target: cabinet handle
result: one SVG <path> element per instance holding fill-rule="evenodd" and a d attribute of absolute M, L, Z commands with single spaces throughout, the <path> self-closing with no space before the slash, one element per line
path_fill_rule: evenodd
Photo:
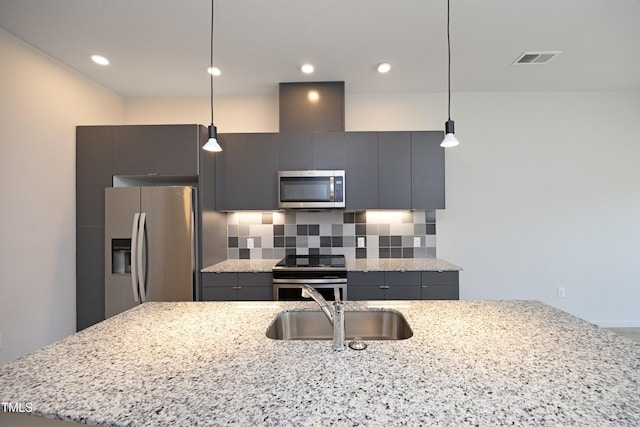
<path fill-rule="evenodd" d="M 426 288 L 429 286 L 427 285 L 421 285 L 422 288 Z"/>
<path fill-rule="evenodd" d="M 242 289 L 242 286 L 232 286 L 233 291 L 234 290 L 238 290 Z"/>
<path fill-rule="evenodd" d="M 389 289 L 389 286 L 387 285 L 380 285 L 379 288 L 382 289 Z"/>

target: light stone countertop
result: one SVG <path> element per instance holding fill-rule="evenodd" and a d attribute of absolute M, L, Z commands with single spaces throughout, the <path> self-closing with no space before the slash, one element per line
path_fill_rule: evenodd
<path fill-rule="evenodd" d="M 423 259 L 413 258 L 397 259 L 399 258 L 383 259 L 351 259 L 347 260 L 347 271 L 459 271 L 463 269 L 444 260 L 429 258 Z M 281 259 L 247 260 L 239 260 L 226 260 L 202 269 L 201 272 L 271 272 L 273 266 Z"/>
<path fill-rule="evenodd" d="M 202 269 L 201 272 L 210 273 L 233 272 L 267 272 L 271 273 L 273 266 L 282 259 L 229 259 Z"/>
<path fill-rule="evenodd" d="M 640 344 L 536 301 L 388 301 L 406 317 L 415 335 L 404 341 L 370 341 L 366 351 L 333 352 L 330 341 L 277 341 L 265 338 L 265 331 L 278 312 L 287 309 L 316 309 L 314 302 L 212 302 L 146 303 L 0 368 L 0 402 L 30 403 L 35 415 L 107 426 L 280 426 L 425 425 L 454 426 L 475 425 L 562 426 L 640 426 Z M 347 311 L 366 308 L 367 302 L 347 302 Z"/>

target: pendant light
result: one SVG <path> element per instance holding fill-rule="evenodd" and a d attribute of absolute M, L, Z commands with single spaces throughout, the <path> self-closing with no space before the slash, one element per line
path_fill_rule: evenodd
<path fill-rule="evenodd" d="M 440 146 L 445 148 L 454 147 L 460 144 L 455 135 L 454 122 L 451 118 L 451 59 L 450 26 L 450 8 L 449 4 L 450 0 L 447 0 L 447 34 L 448 56 L 448 119 L 445 124 L 445 137 Z"/>
<path fill-rule="evenodd" d="M 210 65 L 209 69 L 210 79 L 210 102 L 211 124 L 208 128 L 209 138 L 203 148 L 205 150 L 213 152 L 220 152 L 222 149 L 217 140 L 217 130 L 213 120 L 213 78 L 214 80 L 213 71 L 213 48 L 214 26 L 214 0 L 211 0 L 211 28 L 210 51 Z"/>

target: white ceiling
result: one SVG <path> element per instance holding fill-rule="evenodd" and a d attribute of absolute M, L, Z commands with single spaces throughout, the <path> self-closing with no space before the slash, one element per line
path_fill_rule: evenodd
<path fill-rule="evenodd" d="M 252 95 L 277 93 L 277 82 L 345 80 L 346 93 L 425 92 L 446 90 L 446 0 L 216 0 L 214 62 L 224 73 L 215 79 L 215 94 L 220 95 Z M 640 0 L 451 0 L 452 91 L 569 91 L 640 90 Z M 0 0 L 0 27 L 125 97 L 155 97 L 208 96 L 209 78 L 206 69 L 209 62 L 210 0 Z M 511 66 L 524 51 L 563 51 L 547 65 Z M 110 58 L 111 65 L 102 68 L 88 59 L 95 52 Z M 386 75 L 379 75 L 374 68 L 381 61 L 391 61 L 393 69 Z M 312 76 L 302 76 L 298 66 L 307 61 L 317 66 Z"/>

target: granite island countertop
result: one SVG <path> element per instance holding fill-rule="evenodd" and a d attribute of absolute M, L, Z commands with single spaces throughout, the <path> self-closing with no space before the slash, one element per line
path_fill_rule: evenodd
<path fill-rule="evenodd" d="M 346 266 L 348 271 L 459 271 L 463 269 L 442 259 L 430 258 L 421 259 L 417 258 L 374 258 L 368 258 L 364 259 L 346 259 Z M 280 259 L 241 260 L 236 259 L 222 261 L 222 262 L 203 268 L 201 272 L 209 273 L 222 272 L 271 272 L 273 267 Z"/>
<path fill-rule="evenodd" d="M 334 352 L 329 341 L 277 341 L 266 338 L 265 331 L 278 312 L 287 309 L 316 310 L 314 302 L 214 302 L 146 303 L 0 368 L 0 402 L 31 403 L 34 415 L 111 426 L 300 425 L 304 426 L 403 425 L 640 426 L 640 344 L 536 301 L 398 301 L 386 303 L 402 313 L 413 328 L 414 336 L 404 341 L 370 341 L 367 350 Z M 347 302 L 347 310 L 366 309 L 368 302 Z"/>

